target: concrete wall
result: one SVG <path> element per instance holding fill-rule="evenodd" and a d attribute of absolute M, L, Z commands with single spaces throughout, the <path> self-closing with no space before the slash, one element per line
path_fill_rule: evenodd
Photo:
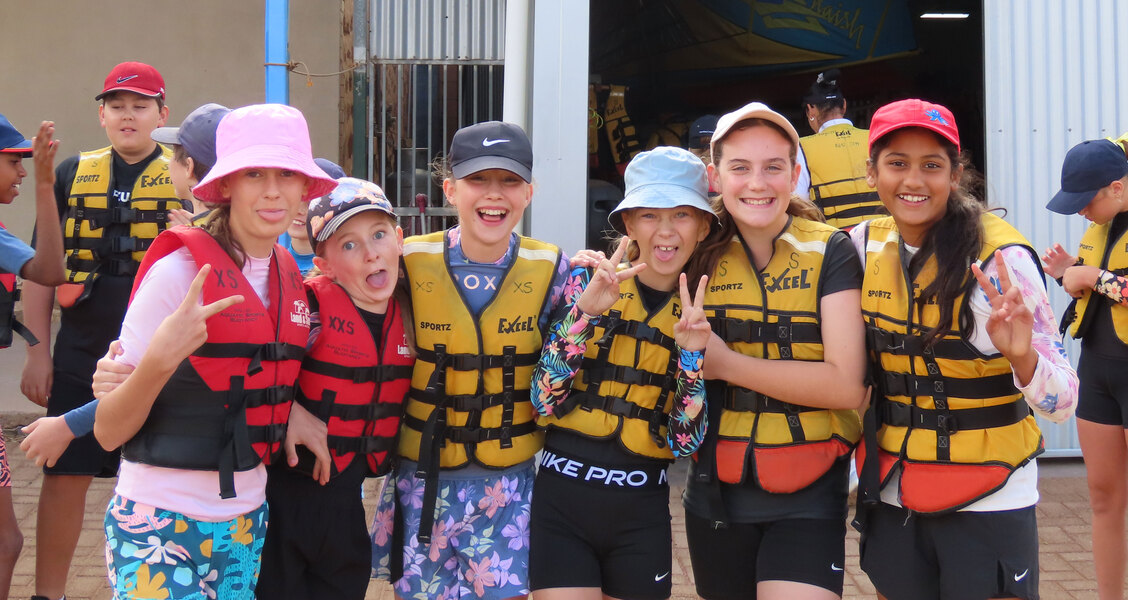
<path fill-rule="evenodd" d="M 57 138 L 62 141 L 59 158 L 109 144 L 98 122 L 95 95 L 101 91 L 106 74 L 118 62 L 136 60 L 155 65 L 165 78 L 170 125 L 177 125 L 193 108 L 210 101 L 234 107 L 263 101 L 264 7 L 263 0 L 115 0 L 103 3 L 80 0 L 10 1 L 0 1 L 0 109 L 26 137 L 33 135 L 42 119 L 55 120 Z M 337 0 L 290 0 L 290 61 L 306 63 L 297 70 L 333 74 L 340 70 L 341 2 Z M 309 88 L 306 77 L 290 73 L 290 103 L 304 112 L 311 128 L 314 155 L 338 160 L 338 126 L 339 77 L 314 77 Z M 20 237 L 29 240 L 34 216 L 32 160 L 24 161 L 30 173 L 14 206 L 0 208 L 0 219 Z"/>

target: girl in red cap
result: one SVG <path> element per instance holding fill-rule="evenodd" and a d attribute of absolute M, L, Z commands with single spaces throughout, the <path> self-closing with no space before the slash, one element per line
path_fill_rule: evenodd
<path fill-rule="evenodd" d="M 1035 253 L 1023 236 L 1001 218 L 989 213 L 967 192 L 968 162 L 961 156 L 955 118 L 946 107 L 915 99 L 895 102 L 878 109 L 871 122 L 867 178 L 891 215 L 861 224 L 850 233 L 865 267 L 861 302 L 874 387 L 864 419 L 865 438 L 857 453 L 861 480 L 856 526 L 861 530 L 861 565 L 883 598 L 1038 598 L 1038 544 L 1034 505 L 1038 498 L 1036 457 L 1045 446 L 1033 412 L 1059 423 L 1069 417 L 1075 405 L 1077 378 L 1063 351 Z"/>
<path fill-rule="evenodd" d="M 757 101 L 722 117 L 713 135 L 708 173 L 722 199 L 715 205 L 721 224 L 700 246 L 688 272 L 692 279 L 709 274 L 704 306 L 712 331 L 704 364 L 707 390 L 708 427 L 685 490 L 686 530 L 698 593 L 709 600 L 745 598 L 827 600 L 841 596 L 845 563 L 845 526 L 850 452 L 861 434 L 857 410 L 863 401 L 864 339 L 859 309 L 860 265 L 846 234 L 822 222 L 816 207 L 792 194 L 800 171 L 796 160 L 800 137 L 786 118 Z"/>

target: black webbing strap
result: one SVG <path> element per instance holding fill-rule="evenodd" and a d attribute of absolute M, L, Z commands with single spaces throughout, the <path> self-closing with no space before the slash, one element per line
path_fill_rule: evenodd
<path fill-rule="evenodd" d="M 637 369 L 633 367 L 603 362 L 596 358 L 586 358 L 581 361 L 580 367 L 583 377 L 583 382 L 591 386 L 596 382 L 611 381 L 629 385 L 635 385 L 665 387 L 668 383 L 668 373 L 658 373 Z"/>
<path fill-rule="evenodd" d="M 399 416 L 402 412 L 402 405 L 393 403 L 377 402 L 372 402 L 364 404 L 344 404 L 336 403 L 336 392 L 332 390 L 325 390 L 321 400 L 314 400 L 309 398 L 299 390 L 295 393 L 295 400 L 304 408 L 324 422 L 328 422 L 329 418 L 334 417 L 344 421 L 350 421 L 361 420 L 370 422 L 386 418 Z"/>
<path fill-rule="evenodd" d="M 821 343 L 821 331 L 818 323 L 791 323 L 789 317 L 781 318 L 779 323 L 766 323 L 741 319 L 723 318 L 709 319 L 712 330 L 727 343 L 739 342 L 748 343 L 780 343 L 786 341 L 788 345 L 798 343 Z"/>
<path fill-rule="evenodd" d="M 20 321 L 14 318 L 12 318 L 10 323 L 12 331 L 24 338 L 28 345 L 29 346 L 34 346 L 40 342 L 29 329 Z"/>
<path fill-rule="evenodd" d="M 703 440 L 696 454 L 697 459 L 693 464 L 693 469 L 691 475 L 697 483 L 703 486 L 709 512 L 709 518 L 712 522 L 714 529 L 727 528 L 728 524 L 727 510 L 724 505 L 716 464 L 716 449 L 719 438 L 718 427 L 708 427 Z M 710 402 L 706 400 L 706 407 L 708 422 L 719 424 L 723 407 L 721 402 Z M 717 391 L 717 386 L 722 384 L 707 384 L 707 393 Z"/>
<path fill-rule="evenodd" d="M 244 407 L 250 409 L 265 405 L 277 405 L 286 403 L 292 401 L 295 396 L 295 386 L 276 385 L 257 390 L 252 390 L 245 393 L 244 400 Z"/>
<path fill-rule="evenodd" d="M 970 360 L 982 358 L 981 354 L 962 339 L 940 339 L 932 347 L 925 347 L 922 336 L 891 332 L 872 326 L 866 326 L 867 348 L 872 352 L 902 356 L 932 356 L 936 358 L 955 360 Z"/>
<path fill-rule="evenodd" d="M 851 204 L 868 203 L 876 202 L 880 203 L 880 199 L 876 191 L 859 192 L 848 194 L 833 196 L 823 196 L 819 191 L 820 187 L 827 186 L 835 184 L 848 182 L 854 180 L 842 180 L 840 181 L 830 182 L 811 187 L 814 192 L 816 204 L 825 210 Z M 828 211 L 827 217 L 835 217 L 840 216 L 841 211 Z M 864 208 L 881 210 L 881 205 L 874 207 L 866 207 Z M 873 214 L 879 214 L 875 212 Z"/>
<path fill-rule="evenodd" d="M 489 441 L 497 441 L 529 434 L 537 431 L 538 427 L 534 421 L 503 427 L 457 426 L 446 425 L 440 436 L 440 441 L 445 440 L 461 444 L 477 444 Z M 427 427 L 430 419 L 424 420 L 405 413 L 402 421 L 404 425 L 417 430 Z M 432 415 L 436 412 L 446 412 L 436 408 Z"/>
<path fill-rule="evenodd" d="M 193 352 L 193 356 L 208 358 L 251 358 L 247 373 L 252 376 L 262 371 L 261 362 L 268 361 L 301 360 L 305 353 L 305 347 L 283 342 L 271 342 L 262 344 L 240 343 L 205 343 Z"/>
<path fill-rule="evenodd" d="M 444 360 L 445 368 L 450 368 L 459 371 L 481 371 L 494 368 L 502 368 L 507 358 L 503 355 L 450 354 L 444 354 Z M 507 360 L 512 360 L 515 367 L 534 366 L 538 361 L 541 354 L 537 353 L 517 354 Z M 436 350 L 422 348 L 417 350 L 417 360 L 438 365 L 438 349 L 440 345 L 436 345 Z"/>
<path fill-rule="evenodd" d="M 350 367 L 319 360 L 305 355 L 302 365 L 302 370 L 355 383 L 386 382 L 401 379 L 410 379 L 414 368 L 409 365 L 378 365 L 359 367 Z"/>
<path fill-rule="evenodd" d="M 851 525 L 859 532 L 864 532 L 870 512 L 880 504 L 880 475 L 879 448 L 877 435 L 880 424 L 878 416 L 878 406 L 886 402 L 876 389 L 871 396 L 871 403 L 863 416 L 863 437 L 862 442 L 865 448 L 865 457 L 859 474 L 859 483 L 854 520 Z"/>
<path fill-rule="evenodd" d="M 164 224 L 168 222 L 168 201 L 161 201 L 162 208 L 149 210 L 137 209 L 124 206 L 115 206 L 104 209 L 85 209 L 91 213 L 87 218 L 91 229 L 97 229 L 114 224 L 151 223 Z"/>
<path fill-rule="evenodd" d="M 236 496 L 233 478 L 235 466 L 239 462 L 237 454 L 242 447 L 249 447 L 249 440 L 245 413 L 243 405 L 244 378 L 240 376 L 232 376 L 227 394 L 226 411 L 223 434 L 224 444 L 219 456 L 219 463 L 218 467 L 220 484 L 220 497 L 225 500 Z"/>
<path fill-rule="evenodd" d="M 974 399 L 986 399 L 1015 394 L 1017 390 L 1014 386 L 1012 374 L 1008 373 L 978 378 L 966 379 L 949 378 L 939 374 L 933 377 L 903 373 L 881 372 L 878 376 L 878 381 L 886 396 L 926 396 L 947 398 L 952 397 Z"/>
<path fill-rule="evenodd" d="M 420 526 L 417 535 L 419 542 L 430 543 L 435 514 L 435 507 L 437 496 L 438 473 L 440 467 L 439 452 L 445 438 L 446 418 L 446 408 L 440 404 L 434 407 L 425 423 L 419 424 L 417 419 L 403 424 L 421 431 L 421 441 L 417 466 L 416 477 L 424 481 Z M 427 351 L 434 359 L 434 368 L 426 389 L 441 397 L 445 390 L 445 377 L 448 361 L 454 357 L 445 353 L 445 344 L 436 344 L 433 352 Z"/>
<path fill-rule="evenodd" d="M 993 406 L 956 410 L 926 409 L 898 402 L 888 401 L 880 402 L 878 417 L 882 423 L 892 426 L 932 430 L 949 435 L 959 431 L 1002 427 L 1018 423 L 1030 415 L 1030 409 L 1023 398 L 1011 402 Z"/>
<path fill-rule="evenodd" d="M 394 449 L 396 438 L 377 436 L 347 436 L 327 435 L 327 442 L 328 448 L 336 451 L 340 454 L 355 453 L 365 455 L 375 452 L 388 452 Z"/>
<path fill-rule="evenodd" d="M 823 410 L 823 409 L 797 405 L 781 401 L 751 390 L 736 386 L 728 386 L 724 401 L 724 408 L 731 411 L 765 413 L 776 413 L 785 415 L 793 441 L 798 442 L 806 441 L 799 413 Z"/>
<path fill-rule="evenodd" d="M 501 449 L 507 449 L 512 448 L 512 433 L 514 414 L 515 374 L 516 346 L 504 346 L 503 350 L 502 383 L 502 416 L 501 427 L 502 435 L 499 439 Z"/>
<path fill-rule="evenodd" d="M 104 275 L 123 276 L 135 275 L 140 267 L 139 262 L 129 259 L 104 259 L 100 260 L 90 259 L 81 259 L 74 255 L 67 256 L 66 267 L 76 272 L 95 273 Z"/>

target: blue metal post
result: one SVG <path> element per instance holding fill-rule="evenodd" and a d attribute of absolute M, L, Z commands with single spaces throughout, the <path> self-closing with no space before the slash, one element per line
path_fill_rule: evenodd
<path fill-rule="evenodd" d="M 288 42 L 289 0 L 265 0 L 265 29 L 264 33 L 265 47 L 265 103 L 289 104 L 288 74 Z"/>

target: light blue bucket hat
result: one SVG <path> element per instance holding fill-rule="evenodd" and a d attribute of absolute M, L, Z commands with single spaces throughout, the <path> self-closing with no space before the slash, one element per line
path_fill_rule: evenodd
<path fill-rule="evenodd" d="M 672 208 L 680 206 L 691 206 L 717 218 L 708 201 L 708 184 L 705 166 L 699 157 L 682 148 L 667 146 L 659 146 L 652 150 L 640 153 L 626 167 L 624 178 L 626 188 L 624 198 L 616 209 L 609 214 L 608 221 L 617 232 L 627 235 L 622 216 L 623 211 L 636 208 Z"/>

